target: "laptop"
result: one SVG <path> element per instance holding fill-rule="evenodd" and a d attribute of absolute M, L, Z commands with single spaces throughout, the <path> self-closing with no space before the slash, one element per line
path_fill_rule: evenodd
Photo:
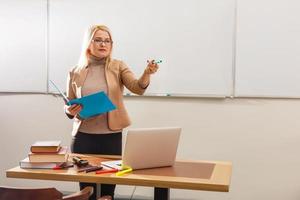
<path fill-rule="evenodd" d="M 149 128 L 131 129 L 127 131 L 124 148 L 123 149 L 122 160 L 114 161 L 110 161 L 102 162 L 102 165 L 113 168 L 122 169 L 121 164 L 123 164 L 123 168 L 130 167 L 134 170 L 137 169 L 143 169 L 161 167 L 172 166 L 175 162 L 177 150 L 178 145 L 181 131 L 181 128 L 177 127 L 166 127 L 162 128 Z"/>

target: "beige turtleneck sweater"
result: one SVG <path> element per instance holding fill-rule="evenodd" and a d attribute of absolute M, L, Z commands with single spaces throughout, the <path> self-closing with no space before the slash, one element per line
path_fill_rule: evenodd
<path fill-rule="evenodd" d="M 88 73 L 83 85 L 82 90 L 82 96 L 84 96 L 101 91 L 104 91 L 107 95 L 107 83 L 105 75 L 105 59 L 99 59 L 95 57 L 91 56 L 90 55 L 88 69 Z M 108 120 L 107 113 L 104 114 L 100 115 L 99 115 L 82 121 L 79 130 L 81 132 L 95 134 L 101 134 L 119 132 L 122 130 L 116 131 L 111 131 L 108 127 Z"/>

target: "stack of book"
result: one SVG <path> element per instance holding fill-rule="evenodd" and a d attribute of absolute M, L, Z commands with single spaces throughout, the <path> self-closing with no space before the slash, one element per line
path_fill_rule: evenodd
<path fill-rule="evenodd" d="M 19 162 L 21 168 L 42 169 L 53 169 L 59 167 L 63 165 L 67 162 L 68 156 L 68 147 L 66 146 L 61 146 L 61 141 L 38 141 L 31 145 L 30 150 L 28 157 L 20 161 L 20 164 Z"/>

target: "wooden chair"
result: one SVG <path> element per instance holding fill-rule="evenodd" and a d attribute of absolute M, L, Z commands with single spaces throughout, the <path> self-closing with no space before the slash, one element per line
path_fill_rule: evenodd
<path fill-rule="evenodd" d="M 6 187 L 0 186 L 0 200 L 88 200 L 89 196 L 93 193 L 93 188 L 91 187 L 87 187 L 80 191 L 66 196 L 63 196 L 63 194 L 54 188 L 38 188 L 34 189 L 26 188 L 22 188 Z"/>

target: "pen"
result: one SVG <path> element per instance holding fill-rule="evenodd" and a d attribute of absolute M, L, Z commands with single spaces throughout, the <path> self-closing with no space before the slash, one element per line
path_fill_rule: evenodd
<path fill-rule="evenodd" d="M 102 166 L 85 166 L 87 167 L 83 167 L 80 169 L 76 171 L 79 172 L 84 172 L 85 170 L 86 173 L 99 170 L 103 168 Z"/>
<path fill-rule="evenodd" d="M 100 170 L 104 167 L 101 166 L 94 166 L 96 167 L 92 167 L 90 168 L 85 170 L 86 173 Z"/>
<path fill-rule="evenodd" d="M 108 170 L 100 170 L 96 171 L 96 174 L 98 174 L 111 173 L 118 172 L 120 170 L 116 169 L 110 169 Z"/>
<path fill-rule="evenodd" d="M 127 173 L 128 173 L 132 172 L 132 168 L 128 168 L 128 169 L 123 170 L 116 173 L 116 176 L 121 176 Z"/>
<path fill-rule="evenodd" d="M 162 63 L 162 60 L 158 60 L 158 61 L 153 60 L 152 64 L 153 62 L 153 64 L 157 64 Z M 151 61 L 147 60 L 148 63 L 150 63 L 150 62 Z"/>
<path fill-rule="evenodd" d="M 65 169 L 68 168 L 73 167 L 73 164 L 69 163 L 71 164 L 65 164 L 56 166 L 51 169 L 55 170 Z"/>
<path fill-rule="evenodd" d="M 69 100 L 66 96 L 65 94 L 64 96 L 64 94 L 56 84 L 51 80 L 48 81 L 56 88 L 56 89 L 62 96 L 66 103 L 70 102 L 69 101 Z"/>

